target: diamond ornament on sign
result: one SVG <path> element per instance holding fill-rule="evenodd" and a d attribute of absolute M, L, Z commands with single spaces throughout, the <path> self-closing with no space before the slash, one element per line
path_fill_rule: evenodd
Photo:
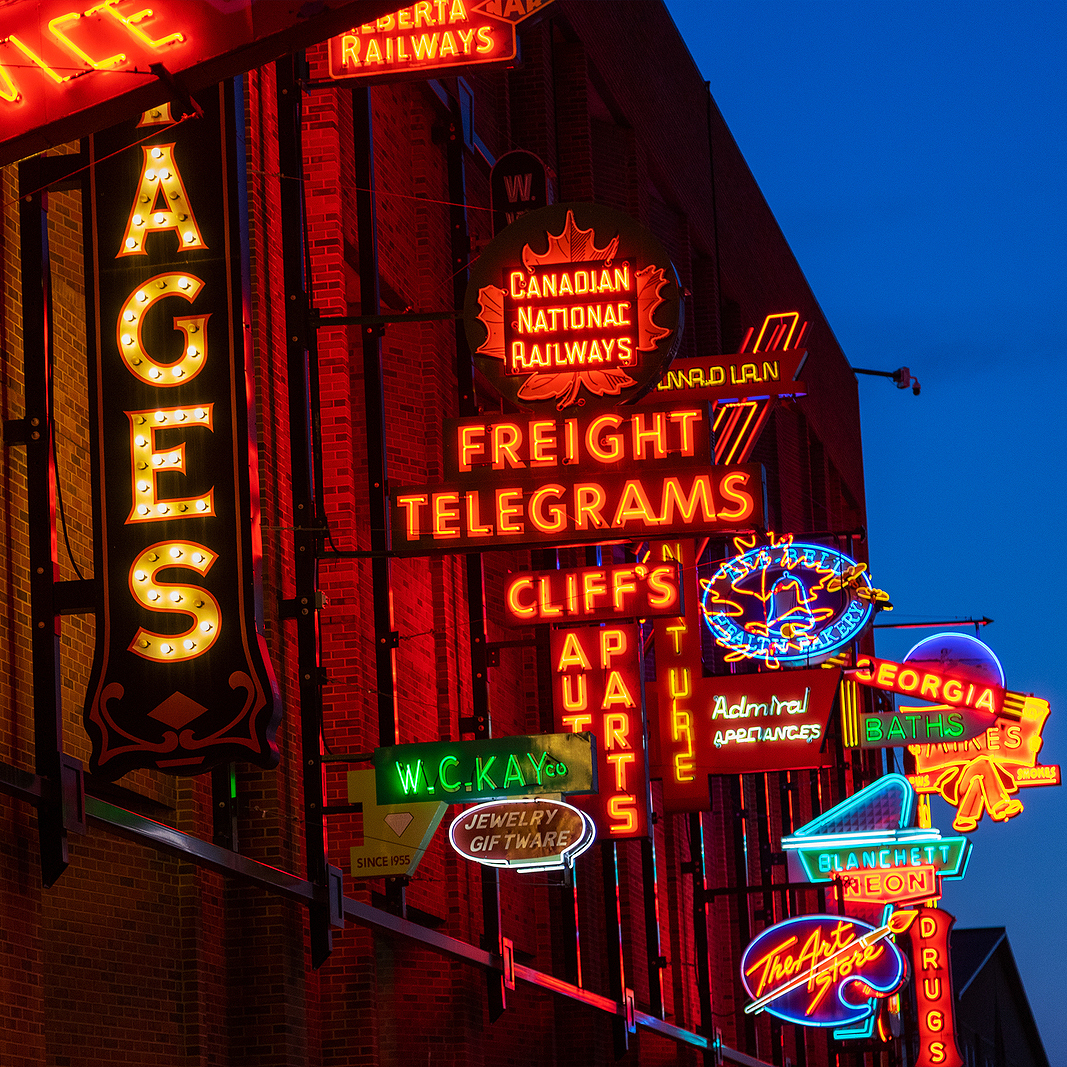
<path fill-rule="evenodd" d="M 384 821 L 397 836 L 398 838 L 403 836 L 404 832 L 413 820 L 413 815 L 409 812 L 394 812 L 385 816 Z"/>

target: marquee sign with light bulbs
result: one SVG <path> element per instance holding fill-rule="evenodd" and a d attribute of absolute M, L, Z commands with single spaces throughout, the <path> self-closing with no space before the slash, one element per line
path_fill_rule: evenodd
<path fill-rule="evenodd" d="M 278 759 L 274 738 L 281 709 L 262 633 L 257 473 L 247 376 L 251 353 L 248 331 L 249 296 L 243 170 L 236 133 L 244 114 L 238 81 L 201 94 L 202 118 L 175 123 L 163 109 L 90 138 L 90 207 L 87 229 L 89 380 L 97 589 L 97 643 L 85 711 L 86 728 L 93 742 L 91 771 L 111 780 L 138 766 L 191 775 L 235 758 L 273 767 Z"/>

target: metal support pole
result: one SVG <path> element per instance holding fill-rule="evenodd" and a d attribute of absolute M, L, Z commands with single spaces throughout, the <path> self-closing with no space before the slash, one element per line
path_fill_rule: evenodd
<path fill-rule="evenodd" d="M 618 868 L 617 843 L 613 841 L 603 841 L 601 849 L 605 914 L 607 964 L 610 995 L 615 1000 L 625 1003 L 626 997 L 625 972 L 621 918 L 621 903 Z M 612 1022 L 614 1052 L 617 1059 L 625 1055 L 629 1047 L 629 1036 L 626 1018 L 615 1017 Z"/>
<path fill-rule="evenodd" d="M 732 775 L 730 779 L 731 796 L 734 819 L 734 838 L 733 859 L 735 884 L 739 887 L 748 886 L 747 852 L 746 845 L 744 778 L 740 775 Z M 752 938 L 749 904 L 747 898 L 737 908 L 737 927 L 739 940 L 742 948 L 749 943 Z M 743 1030 L 745 1037 L 745 1047 L 750 1050 L 754 1048 L 756 1039 L 755 1022 L 752 1016 L 742 1013 L 739 1008 L 738 1017 L 740 1024 L 739 1031 Z"/>
<path fill-rule="evenodd" d="M 693 880 L 693 917 L 700 1019 L 699 1032 L 712 1041 L 715 1031 L 712 1003 L 708 930 L 707 925 L 707 882 L 704 831 L 701 813 L 693 812 L 688 815 L 690 863 Z M 705 1067 L 713 1067 L 715 1060 L 714 1053 L 709 1050 L 703 1053 Z M 747 917 L 747 901 L 743 910 Z"/>
<path fill-rule="evenodd" d="M 381 346 L 382 326 L 366 323 L 360 326 L 362 346 L 371 550 L 381 554 L 371 557 L 375 658 L 379 745 L 388 747 L 398 742 L 398 712 L 396 696 L 396 649 L 399 637 L 394 624 L 391 587 L 390 536 L 387 485 L 387 455 L 384 389 Z M 352 88 L 353 151 L 359 261 L 361 316 L 377 316 L 380 311 L 379 273 L 375 189 L 373 115 L 370 89 L 362 85 Z M 397 914 L 405 915 L 404 878 L 386 879 L 386 906 Z"/>
<path fill-rule="evenodd" d="M 467 265 L 470 249 L 466 207 L 463 124 L 459 101 L 450 96 L 447 133 L 445 138 L 448 181 L 449 216 L 454 308 L 461 309 L 464 303 L 468 276 Z M 491 737 L 483 571 L 481 554 L 473 553 L 465 556 L 472 691 L 472 716 L 465 722 L 461 719 L 461 732 L 473 732 L 478 740 Z M 483 933 L 487 949 L 501 953 L 499 878 L 497 870 L 482 867 Z M 456 367 L 460 414 L 464 416 L 477 414 L 472 356 L 462 326 L 456 326 Z M 505 1005 L 503 975 L 488 973 L 488 1013 L 493 1021 L 503 1013 Z"/>
<path fill-rule="evenodd" d="M 307 878 L 315 887 L 328 887 L 322 767 L 322 703 L 318 638 L 318 598 L 316 557 L 321 547 L 320 516 L 316 515 L 312 409 L 318 399 L 311 388 L 314 336 L 309 323 L 309 296 L 305 271 L 305 216 L 302 157 L 302 104 L 299 72 L 304 63 L 302 52 L 276 61 L 282 248 L 285 296 L 295 563 L 295 589 Z M 317 968 L 329 957 L 332 947 L 328 905 L 313 903 L 308 906 L 312 963 Z"/>
<path fill-rule="evenodd" d="M 35 744 L 35 770 L 44 787 L 37 813 L 42 884 L 52 886 L 67 868 L 68 854 L 63 814 L 62 761 L 62 710 L 60 676 L 60 616 L 56 613 L 54 587 L 59 578 L 56 533 L 52 357 L 53 332 L 46 193 L 38 191 L 45 185 L 40 160 L 34 159 L 19 165 L 20 197 L 19 203 L 26 428 L 27 508 L 29 530 L 31 643 Z"/>
<path fill-rule="evenodd" d="M 651 1013 L 664 1019 L 663 974 L 666 960 L 662 953 L 658 895 L 657 864 L 654 826 L 648 838 L 641 841 L 644 914 L 648 969 L 649 998 Z"/>

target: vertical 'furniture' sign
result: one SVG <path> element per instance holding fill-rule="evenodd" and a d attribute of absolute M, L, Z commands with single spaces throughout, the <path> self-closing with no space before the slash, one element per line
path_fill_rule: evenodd
<path fill-rule="evenodd" d="M 240 81 L 201 94 L 202 116 L 174 122 L 164 108 L 91 138 L 91 190 L 86 251 L 97 608 L 97 641 L 85 711 L 93 772 L 112 780 L 139 766 L 193 775 L 234 759 L 275 766 L 280 702 L 263 635 L 258 483 L 250 389 L 250 303 Z"/>

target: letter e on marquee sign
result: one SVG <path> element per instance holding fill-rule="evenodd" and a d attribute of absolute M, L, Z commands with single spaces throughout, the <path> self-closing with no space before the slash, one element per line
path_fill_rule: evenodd
<path fill-rule="evenodd" d="M 274 767 L 280 704 L 262 633 L 258 496 L 253 423 L 247 386 L 249 289 L 245 245 L 243 159 L 236 137 L 244 118 L 238 79 L 201 94 L 202 118 L 173 124 L 164 113 L 112 128 L 91 138 L 91 203 L 88 233 L 89 364 L 97 584 L 97 641 L 84 718 L 93 746 L 91 771 L 111 780 L 139 766 L 188 775 L 234 759 Z"/>
<path fill-rule="evenodd" d="M 681 334 L 683 309 L 676 271 L 656 238 L 627 215 L 597 204 L 552 205 L 524 215 L 494 238 L 471 270 L 464 311 L 467 337 L 477 365 L 500 395 L 523 408 L 542 408 L 551 403 L 561 410 L 580 403 L 603 407 L 637 400 L 654 386 L 676 353 Z"/>
<path fill-rule="evenodd" d="M 601 839 L 618 839 L 648 836 L 649 788 L 641 687 L 640 629 L 636 623 L 610 626 L 553 630 L 550 643 L 553 677 L 553 699 L 555 726 L 559 731 L 592 732 L 597 739 L 599 795 L 574 799 L 574 805 L 591 816 Z"/>
<path fill-rule="evenodd" d="M 949 950 L 949 934 L 956 918 L 942 909 L 922 908 L 910 932 L 919 1036 L 919 1051 L 914 1067 L 965 1067 L 956 1042 L 954 1000 L 951 984 L 951 972 Z"/>

